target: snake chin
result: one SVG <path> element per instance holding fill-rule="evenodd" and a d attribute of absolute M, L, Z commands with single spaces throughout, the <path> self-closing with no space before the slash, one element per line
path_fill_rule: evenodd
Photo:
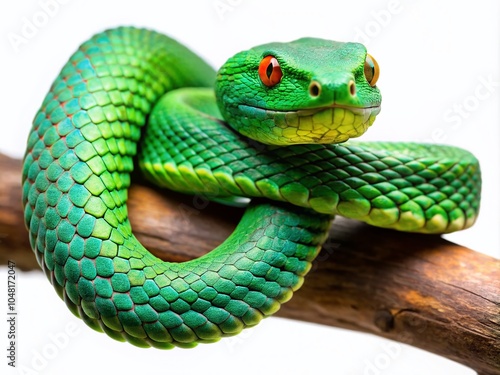
<path fill-rule="evenodd" d="M 245 105 L 241 105 L 237 108 L 242 114 L 240 118 L 242 123 L 241 130 L 244 134 L 261 142 L 279 145 L 304 144 L 326 144 L 341 143 L 364 134 L 373 123 L 380 110 L 380 106 L 370 107 L 356 107 L 335 105 L 323 107 L 302 109 L 290 111 L 280 111 Z M 261 126 L 256 130 L 252 119 L 258 118 Z"/>

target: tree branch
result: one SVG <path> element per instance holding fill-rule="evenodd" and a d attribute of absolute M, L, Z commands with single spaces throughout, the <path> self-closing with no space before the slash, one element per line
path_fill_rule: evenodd
<path fill-rule="evenodd" d="M 468 366 L 485 375 L 500 374 L 500 261 L 447 241 L 438 236 L 410 234 L 376 228 L 351 220 L 336 218 L 331 229 L 330 238 L 325 244 L 303 286 L 279 312 L 280 316 L 370 333 L 418 347 Z M 130 192 L 129 211 L 134 231 L 140 241 L 157 256 L 168 261 L 185 261 L 202 255 L 223 241 L 234 228 L 242 213 L 240 209 L 222 207 L 201 197 L 192 197 L 159 190 L 142 181 L 135 183 Z M 26 270 L 39 269 L 29 245 L 22 217 L 20 178 L 21 161 L 0 155 L 0 169 L 3 173 L 0 188 L 0 264 L 6 264 L 9 259 L 15 261 L 18 267 Z"/>

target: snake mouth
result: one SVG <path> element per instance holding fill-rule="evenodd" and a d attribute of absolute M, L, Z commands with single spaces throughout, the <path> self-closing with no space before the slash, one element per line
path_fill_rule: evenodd
<path fill-rule="evenodd" d="M 286 111 L 268 109 L 245 105 L 240 105 L 239 109 L 247 116 L 259 119 L 266 132 L 271 132 L 273 138 L 278 139 L 280 144 L 293 144 L 316 143 L 325 144 L 346 142 L 348 139 L 362 136 L 373 123 L 380 110 L 380 106 L 359 107 L 334 104 L 327 106 Z"/>

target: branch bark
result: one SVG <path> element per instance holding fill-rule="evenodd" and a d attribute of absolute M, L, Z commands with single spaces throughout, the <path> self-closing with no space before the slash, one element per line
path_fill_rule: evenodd
<path fill-rule="evenodd" d="M 466 365 L 485 375 L 500 374 L 500 261 L 447 241 L 438 236 L 410 234 L 376 228 L 350 220 L 337 217 L 331 229 L 330 238 L 325 244 L 303 286 L 279 312 L 279 316 L 370 333 L 417 347 Z M 222 242 L 234 228 L 242 213 L 240 209 L 222 207 L 201 197 L 192 197 L 159 190 L 140 180 L 130 190 L 129 212 L 134 231 L 141 242 L 157 256 L 167 261 L 184 261 L 200 256 Z M 0 169 L 2 176 L 0 187 L 0 264 L 6 264 L 8 260 L 14 260 L 19 268 L 26 270 L 39 269 L 30 248 L 22 217 L 20 177 L 21 161 L 0 155 Z"/>

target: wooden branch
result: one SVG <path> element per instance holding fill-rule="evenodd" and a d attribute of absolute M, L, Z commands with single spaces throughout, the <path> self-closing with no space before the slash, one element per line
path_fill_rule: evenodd
<path fill-rule="evenodd" d="M 280 316 L 370 333 L 424 349 L 468 366 L 483 374 L 500 374 L 500 261 L 449 242 L 438 236 L 409 234 L 375 228 L 350 220 L 337 218 L 332 227 L 330 237 L 316 261 L 303 286 L 279 312 Z M 141 242 L 160 258 L 171 261 L 184 261 L 200 256 L 223 241 L 235 226 L 242 213 L 240 209 L 222 207 L 201 197 L 191 197 L 158 190 L 144 182 L 139 181 L 130 191 L 129 212 L 134 231 Z M 0 265 L 14 259 L 17 266 L 26 270 L 39 268 L 29 246 L 22 218 L 20 179 L 20 162 L 0 155 L 0 169 L 3 173 L 0 188 Z"/>

